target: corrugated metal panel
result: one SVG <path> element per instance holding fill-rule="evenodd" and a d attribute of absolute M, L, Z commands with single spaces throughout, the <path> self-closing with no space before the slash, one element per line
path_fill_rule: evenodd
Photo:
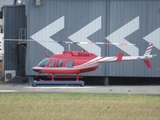
<path fill-rule="evenodd" d="M 22 28 L 26 28 L 26 23 L 25 10 L 25 6 L 5 6 L 3 10 L 4 12 L 4 39 L 18 39 L 18 30 Z M 17 65 L 18 55 L 20 52 L 20 55 L 22 51 L 20 51 L 18 54 L 18 42 L 14 41 L 14 42 L 5 41 L 4 44 L 5 53 L 4 54 L 4 69 L 7 70 L 17 70 Z M 19 59 L 23 61 L 21 62 L 24 62 L 24 58 L 22 59 L 21 59 L 22 57 Z M 23 50 L 21 49 L 24 49 L 20 47 L 19 49 Z"/>
<path fill-rule="evenodd" d="M 115 42 L 123 42 L 123 39 L 125 39 L 131 43 L 137 44 L 136 45 L 132 47 L 131 46 L 129 51 L 125 50 L 126 55 L 130 55 L 134 54 L 143 55 L 148 45 L 149 41 L 148 42 L 144 40 L 146 36 L 160 27 L 160 21 L 157 21 L 160 19 L 159 12 L 160 1 L 156 0 L 151 1 L 138 0 L 140 1 L 130 0 L 111 0 L 110 3 L 110 20 L 109 18 L 110 24 L 109 22 L 110 27 L 108 33 L 108 35 L 110 35 L 116 31 L 119 34 L 114 34 L 114 38 L 118 41 Z M 126 62 L 118 63 L 110 63 L 109 66 L 109 76 L 143 76 L 156 77 L 160 76 L 159 71 L 155 70 L 157 69 L 155 68 L 159 66 L 158 61 L 160 58 L 159 56 L 157 57 L 152 59 L 153 69 L 147 69 L 147 68 L 143 62 L 143 61 Z M 117 47 L 110 47 L 110 52 L 109 50 L 110 55 L 112 55 L 122 50 Z M 156 44 L 160 44 L 158 38 L 159 40 L 158 35 L 156 35 L 156 34 L 152 36 L 151 40 L 156 46 Z M 152 52 L 152 53 L 157 54 L 159 54 L 160 50 L 159 52 L 160 47 L 155 49 L 155 46 Z M 132 32 L 129 33 L 128 31 L 131 31 L 132 28 Z M 136 54 L 136 49 L 138 49 L 138 51 Z M 158 40 L 155 43 L 154 40 Z M 110 39 L 113 41 L 115 40 Z"/>
<path fill-rule="evenodd" d="M 106 41 L 105 38 L 106 36 L 108 41 L 115 42 L 124 42 L 128 41 L 137 45 L 131 46 L 128 49 L 125 45 L 124 49 L 117 46 L 98 46 L 101 50 L 101 55 L 106 56 L 108 55 L 113 56 L 117 55 L 120 51 L 124 51 L 126 55 L 143 55 L 149 42 L 145 40 L 147 35 L 153 32 L 151 36 L 151 40 L 158 40 L 156 41 L 151 41 L 158 46 L 155 46 L 152 52 L 153 53 L 159 54 L 159 35 L 154 35 L 159 30 L 160 20 L 159 12 L 160 0 L 95 0 L 41 0 L 41 6 L 35 6 L 34 1 L 27 0 L 26 3 L 27 25 L 28 38 L 38 39 L 63 40 L 71 40 L 75 41 L 79 40 L 83 41 L 86 39 L 84 34 L 88 34 L 87 38 L 92 41 Z M 102 64 L 96 71 L 90 73 L 84 74 L 90 76 L 143 76 L 158 77 L 160 76 L 159 71 L 156 70 L 156 67 L 160 67 L 158 62 L 160 58 L 159 56 L 152 59 L 153 69 L 147 69 L 143 61 L 138 61 L 115 63 Z M 45 57 L 42 53 L 45 52 L 50 55 L 59 51 L 68 49 L 66 45 L 59 45 L 52 47 L 54 45 L 46 43 L 40 44 L 36 42 L 32 43 L 28 41 L 26 64 L 26 71 L 27 75 L 33 75 L 38 74 L 29 69 L 38 64 L 38 62 Z M 71 48 L 73 50 L 80 50 L 86 46 L 81 47 L 76 45 L 72 45 Z M 90 50 L 91 51 L 96 53 L 97 51 L 93 45 Z M 90 31 L 94 31 L 94 32 L 89 35 Z M 82 33 L 79 32 L 82 31 Z"/>
<path fill-rule="evenodd" d="M 35 40 L 38 39 L 43 39 L 47 40 L 52 39 L 57 41 L 58 40 L 62 41 L 66 40 L 81 41 L 87 41 L 88 38 L 91 41 L 107 41 L 105 40 L 106 32 L 106 27 L 102 27 L 102 26 L 106 26 L 106 1 L 102 0 L 100 1 L 94 0 L 96 1 L 84 0 L 42 0 L 41 3 L 42 3 L 40 7 L 35 6 L 34 2 L 32 1 L 28 1 L 27 5 L 29 6 L 26 12 L 28 17 L 27 24 L 28 22 L 28 39 L 36 34 L 38 34 Z M 36 74 L 36 73 L 30 70 L 30 68 L 38 64 L 38 62 L 42 60 L 45 56 L 41 53 L 45 52 L 50 55 L 52 55 L 52 52 L 55 53 L 59 52 L 60 53 L 62 52 L 60 48 L 60 47 L 64 47 L 64 51 L 68 49 L 67 45 L 61 44 L 56 45 L 58 46 L 52 47 L 52 43 L 43 43 L 43 45 L 41 45 L 37 43 L 28 43 L 27 56 L 27 60 L 25 61 L 29 61 L 26 63 L 27 69 L 26 67 L 27 74 L 31 75 Z M 101 45 L 100 46 L 96 45 L 85 45 L 81 46 L 75 45 L 71 45 L 71 50 L 80 50 L 84 49 L 89 50 L 89 51 L 94 53 L 98 53 L 97 49 L 98 47 L 101 51 L 101 55 L 105 57 L 106 53 L 105 46 Z M 104 63 L 96 72 L 86 73 L 85 75 L 101 76 L 105 76 L 106 72 L 106 68 Z M 40 31 L 41 30 L 40 34 L 36 32 Z M 53 24 L 56 22 L 56 23 L 55 27 Z M 62 29 L 58 31 L 59 27 Z M 47 49 L 45 48 L 50 48 L 51 46 L 51 49 Z M 36 45 L 36 50 L 35 48 Z"/>

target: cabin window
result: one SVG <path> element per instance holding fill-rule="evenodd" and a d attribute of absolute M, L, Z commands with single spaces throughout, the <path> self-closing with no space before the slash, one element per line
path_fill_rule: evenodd
<path fill-rule="evenodd" d="M 38 65 L 40 67 L 45 67 L 47 64 L 49 60 L 50 59 L 46 58 L 42 60 Z"/>
<path fill-rule="evenodd" d="M 73 67 L 73 60 L 66 60 L 65 68 L 66 67 Z"/>
<path fill-rule="evenodd" d="M 58 64 L 57 67 L 62 67 L 62 60 L 58 60 Z"/>
<path fill-rule="evenodd" d="M 55 61 L 56 60 L 51 60 L 50 64 L 49 62 L 49 67 L 54 67 Z"/>

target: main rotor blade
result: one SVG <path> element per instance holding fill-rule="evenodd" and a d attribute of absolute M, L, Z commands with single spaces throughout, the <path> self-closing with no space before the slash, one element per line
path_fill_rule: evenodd
<path fill-rule="evenodd" d="M 57 43 L 70 44 L 99 44 L 110 45 L 114 45 L 127 46 L 134 45 L 136 44 L 124 43 L 118 43 L 104 42 L 78 42 L 74 41 L 76 42 L 70 41 L 50 41 L 44 40 L 40 40 L 38 41 L 45 42 L 53 42 Z M 29 39 L 4 39 L 4 41 L 12 41 L 25 42 L 37 42 L 35 40 Z"/>

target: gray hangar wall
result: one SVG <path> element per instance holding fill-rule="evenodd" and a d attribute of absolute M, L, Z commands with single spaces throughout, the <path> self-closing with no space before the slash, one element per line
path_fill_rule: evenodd
<path fill-rule="evenodd" d="M 143 55 L 149 43 L 152 42 L 155 46 L 153 49 L 152 53 L 159 55 L 151 60 L 153 67 L 152 69 L 148 69 L 145 65 L 143 61 L 132 61 L 122 62 L 106 63 L 102 63 L 96 71 L 83 74 L 86 76 L 119 76 L 158 77 L 160 76 L 159 71 L 155 69 L 160 66 L 158 62 L 160 60 L 159 53 L 160 45 L 159 41 L 160 37 L 160 0 L 41 0 L 41 6 L 36 6 L 33 0 L 26 1 L 27 29 L 27 38 L 35 40 L 35 42 L 27 42 L 26 69 L 26 75 L 34 75 L 38 74 L 34 72 L 30 69 L 39 63 L 44 57 L 43 52 L 51 56 L 52 54 L 57 53 L 62 53 L 63 50 L 68 50 L 67 45 L 50 42 L 42 42 L 42 40 L 53 41 L 67 41 L 65 40 L 74 41 L 90 41 L 94 42 L 97 41 L 106 42 L 106 41 L 123 43 L 121 42 L 127 42 L 135 44 L 135 46 L 125 46 L 103 45 L 71 45 L 71 50 L 80 50 L 84 49 L 90 52 L 96 53 L 101 56 L 114 56 L 123 51 L 127 55 Z"/>
<path fill-rule="evenodd" d="M 19 34 L 20 29 L 26 29 L 26 23 L 25 10 L 25 6 L 23 5 L 19 6 L 9 5 L 10 6 L 5 6 L 3 7 L 4 19 L 4 39 L 20 39 Z M 17 41 L 5 41 L 4 44 L 4 70 L 16 70 L 16 72 L 17 76 L 26 74 L 25 73 L 25 48 L 26 50 L 25 46 L 24 46 L 20 44 L 19 45 Z"/>

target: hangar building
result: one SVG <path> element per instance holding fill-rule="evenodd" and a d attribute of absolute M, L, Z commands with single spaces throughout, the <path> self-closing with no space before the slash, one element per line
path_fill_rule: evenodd
<path fill-rule="evenodd" d="M 154 46 L 152 53 L 158 55 L 151 60 L 153 67 L 152 69 L 148 69 L 145 65 L 143 61 L 129 61 L 125 62 L 103 63 L 101 65 L 96 71 L 83 74 L 87 79 L 96 80 L 96 81 L 101 80 L 108 84 L 121 80 L 120 78 L 127 81 L 133 79 L 137 82 L 144 80 L 152 81 L 160 77 L 159 65 L 160 57 L 159 55 L 160 51 L 160 0 L 26 0 L 24 5 L 20 5 L 4 6 L 3 11 L 4 15 L 4 39 L 22 39 L 22 42 L 5 41 L 5 54 L 4 70 L 15 70 L 17 75 L 26 76 L 34 76 L 38 74 L 30 69 L 39 63 L 44 57 L 43 52 L 51 56 L 53 53 L 61 53 L 69 48 L 66 46 L 68 45 L 48 42 L 45 43 L 37 40 L 67 41 L 100 42 L 114 42 L 121 43 L 128 42 L 136 45 L 134 46 L 126 46 L 104 45 L 71 45 L 71 50 L 81 50 L 83 49 L 101 56 L 114 56 L 123 51 L 127 55 L 143 55 L 149 43 L 153 42 Z M 36 41 L 34 42 L 23 42 L 23 39 L 31 39 Z"/>

